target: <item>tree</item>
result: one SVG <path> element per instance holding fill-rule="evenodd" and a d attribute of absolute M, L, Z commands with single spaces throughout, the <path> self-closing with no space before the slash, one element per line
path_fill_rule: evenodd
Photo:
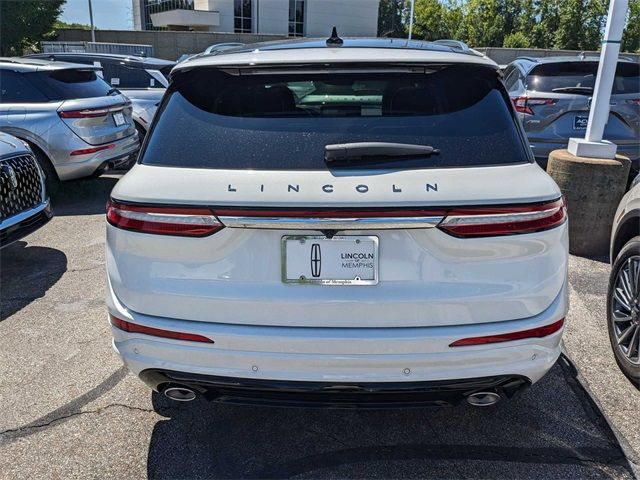
<path fill-rule="evenodd" d="M 529 48 L 530 46 L 529 38 L 521 31 L 517 31 L 509 34 L 505 36 L 503 43 L 503 47 L 508 48 Z"/>
<path fill-rule="evenodd" d="M 403 38 L 407 36 L 403 22 L 403 16 L 405 8 L 405 0 L 381 0 L 379 5 L 378 24 L 378 36 L 383 37 Z"/>
<path fill-rule="evenodd" d="M 558 27 L 555 33 L 555 40 L 553 43 L 554 48 L 581 50 L 595 50 L 599 48 L 603 30 L 605 17 L 605 10 L 604 6 L 600 0 L 565 0 L 560 4 L 558 16 Z"/>
<path fill-rule="evenodd" d="M 3 55 L 21 55 L 25 49 L 35 45 L 52 31 L 54 23 L 61 14 L 65 0 L 30 0 L 14 1 L 0 0 L 0 49 Z"/>
<path fill-rule="evenodd" d="M 535 7 L 535 16 L 536 20 L 534 25 L 528 36 L 529 36 L 531 47 L 538 48 L 553 48 L 555 41 L 560 19 L 560 5 L 563 0 L 537 0 Z"/>
<path fill-rule="evenodd" d="M 77 23 L 68 23 L 60 20 L 56 20 L 54 23 L 53 28 L 54 30 L 63 29 L 72 29 L 91 30 L 91 26 L 87 24 Z"/>
<path fill-rule="evenodd" d="M 416 0 L 415 5 L 413 32 L 412 37 L 432 41 L 432 40 L 452 38 L 455 36 L 450 29 L 450 23 L 448 19 L 450 12 L 449 8 L 439 0 Z"/>
<path fill-rule="evenodd" d="M 503 16 L 502 6 L 503 2 L 499 0 L 469 0 L 463 7 L 463 17 L 459 31 L 460 39 L 474 47 L 497 46 L 502 45 L 505 33 L 505 19 Z"/>
<path fill-rule="evenodd" d="M 629 52 L 635 52 L 640 53 L 640 0 L 630 0 L 628 17 L 626 27 L 623 36 L 622 51 Z"/>

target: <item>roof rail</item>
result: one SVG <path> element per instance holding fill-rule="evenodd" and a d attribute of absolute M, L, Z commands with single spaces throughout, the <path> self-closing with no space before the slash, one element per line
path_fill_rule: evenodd
<path fill-rule="evenodd" d="M 528 60 L 533 62 L 537 61 L 542 57 L 524 56 L 520 56 L 516 57 L 516 60 Z"/>
<path fill-rule="evenodd" d="M 465 52 L 469 52 L 471 50 L 470 49 L 467 44 L 463 42 L 458 40 L 448 39 L 439 39 L 432 42 L 434 43 L 451 47 L 451 48 L 455 48 L 461 50 Z"/>

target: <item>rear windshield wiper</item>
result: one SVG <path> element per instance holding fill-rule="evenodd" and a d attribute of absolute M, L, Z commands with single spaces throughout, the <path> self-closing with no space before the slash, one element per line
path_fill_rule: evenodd
<path fill-rule="evenodd" d="M 561 87 L 552 89 L 552 92 L 557 93 L 570 93 L 585 94 L 589 94 L 593 93 L 594 89 L 591 87 L 586 87 L 575 86 L 571 87 Z"/>
<path fill-rule="evenodd" d="M 428 157 L 439 154 L 440 151 L 431 146 L 383 142 L 360 142 L 358 143 L 334 144 L 325 146 L 325 162 L 329 163 L 333 163 L 357 160 L 367 160 L 372 159 L 387 160 L 396 158 L 419 157 Z"/>

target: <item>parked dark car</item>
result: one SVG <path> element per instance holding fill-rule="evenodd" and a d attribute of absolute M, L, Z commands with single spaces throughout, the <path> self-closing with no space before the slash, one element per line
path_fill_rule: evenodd
<path fill-rule="evenodd" d="M 598 68 L 598 57 L 578 56 L 574 57 L 518 58 L 507 66 L 504 72 L 504 81 L 519 117 L 522 121 L 536 160 L 542 167 L 546 167 L 549 152 L 566 147 L 570 137 L 584 137 Z M 604 138 L 613 142 L 618 146 L 618 153 L 629 157 L 634 163 L 634 171 L 640 167 L 640 64 L 621 58 L 618 63 L 611 99 L 611 110 L 604 134 Z"/>
<path fill-rule="evenodd" d="M 168 85 L 168 74 L 176 63 L 159 58 L 111 54 L 89 53 L 48 53 L 30 55 L 28 56 L 44 59 L 94 65 L 102 68 L 102 75 L 105 81 L 131 99 L 133 106 L 133 119 L 141 140 L 144 138 L 154 116 L 158 105 Z"/>
<path fill-rule="evenodd" d="M 29 146 L 17 138 L 0 132 L 0 249 L 5 247 L 31 233 L 46 224 L 52 216 L 52 212 L 45 184 L 43 173 Z"/>

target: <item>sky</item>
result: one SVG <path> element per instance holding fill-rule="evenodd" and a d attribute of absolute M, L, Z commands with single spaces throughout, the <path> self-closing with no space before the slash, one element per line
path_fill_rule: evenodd
<path fill-rule="evenodd" d="M 94 24 L 99 29 L 114 29 L 129 30 L 133 29 L 132 10 L 132 0 L 92 0 Z M 63 12 L 60 18 L 63 22 L 90 24 L 88 4 L 89 0 L 66 0 L 66 4 L 63 7 Z"/>

